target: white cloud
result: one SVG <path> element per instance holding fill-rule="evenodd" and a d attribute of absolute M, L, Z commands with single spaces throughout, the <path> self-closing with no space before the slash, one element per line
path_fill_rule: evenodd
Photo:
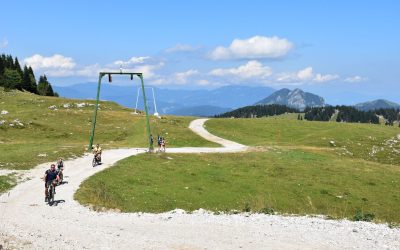
<path fill-rule="evenodd" d="M 335 74 L 328 74 L 324 75 L 320 74 L 316 74 L 313 80 L 313 81 L 318 82 L 327 82 L 335 80 L 339 78 L 339 75 Z"/>
<path fill-rule="evenodd" d="M 171 84 L 180 84 L 180 85 L 189 83 L 189 79 L 199 74 L 199 71 L 194 69 L 192 69 L 182 72 L 177 72 L 172 74 L 168 76 L 160 76 L 154 77 L 154 78 L 151 82 L 151 83 L 156 85 Z M 198 82 L 197 79 L 196 82 Z"/>
<path fill-rule="evenodd" d="M 122 63 L 123 65 L 123 71 L 128 72 L 141 72 L 148 79 L 156 77 L 155 71 L 164 66 L 164 62 L 162 62 L 151 64 L 142 64 L 151 58 L 149 57 L 133 57 L 126 61 L 117 61 L 111 64 L 104 66 L 102 66 L 98 63 L 81 67 L 77 67 L 73 59 L 71 58 L 56 54 L 50 57 L 47 57 L 37 54 L 31 57 L 25 58 L 24 62 L 35 70 L 37 70 L 49 76 L 58 77 L 76 76 L 91 77 L 97 77 L 100 71 L 119 71 Z"/>
<path fill-rule="evenodd" d="M 173 47 L 169 48 L 168 48 L 164 51 L 168 53 L 181 52 L 187 52 L 194 51 L 200 48 L 198 47 L 194 47 L 190 45 L 184 44 L 178 44 Z"/>
<path fill-rule="evenodd" d="M 209 81 L 205 79 L 202 79 L 198 80 L 195 82 L 199 85 L 204 86 L 212 84 L 209 82 L 211 81 Z"/>
<path fill-rule="evenodd" d="M 143 76 L 148 79 L 149 79 L 157 77 L 155 71 L 161 68 L 165 65 L 163 62 L 161 62 L 157 64 L 145 65 L 141 65 L 134 67 L 130 69 L 123 70 L 125 71 L 138 72 L 143 73 Z"/>
<path fill-rule="evenodd" d="M 276 79 L 276 81 L 280 82 L 289 83 L 296 83 L 313 82 L 317 82 L 319 83 L 332 81 L 338 79 L 340 76 L 336 74 L 330 74 L 322 75 L 321 73 L 317 73 L 315 74 L 312 67 L 306 67 L 306 68 L 293 73 L 294 72 L 285 72 L 277 74 Z"/>
<path fill-rule="evenodd" d="M 67 77 L 75 75 L 75 72 L 73 70 L 63 69 L 49 69 L 42 72 L 44 73 L 48 76 L 55 77 Z"/>
<path fill-rule="evenodd" d="M 148 56 L 145 56 L 141 57 L 133 57 L 128 60 L 129 61 L 118 60 L 113 63 L 114 65 L 121 66 L 127 66 L 131 65 L 140 64 L 144 63 L 144 62 L 149 60 L 151 58 Z"/>
<path fill-rule="evenodd" d="M 358 76 L 351 76 L 353 77 L 348 77 L 343 81 L 352 83 L 359 82 L 367 81 L 368 79 L 369 78 Z"/>
<path fill-rule="evenodd" d="M 3 38 L 0 42 L 0 48 L 6 48 L 8 45 L 8 40 L 5 38 Z"/>
<path fill-rule="evenodd" d="M 64 71 L 73 69 L 76 65 L 74 61 L 71 57 L 66 57 L 62 55 L 56 54 L 50 57 L 45 57 L 41 55 L 37 54 L 36 54 L 31 57 L 25 58 L 24 60 L 25 64 L 31 66 L 34 70 L 48 69 L 52 71 L 61 70 L 59 71 Z"/>
<path fill-rule="evenodd" d="M 173 80 L 175 83 L 182 84 L 186 84 L 188 80 L 188 78 L 199 73 L 197 70 L 190 69 L 190 70 L 183 72 L 179 72 L 174 74 L 173 76 Z"/>
<path fill-rule="evenodd" d="M 257 79 L 265 79 L 270 76 L 272 75 L 272 71 L 270 67 L 266 66 L 255 60 L 252 60 L 247 62 L 247 63 L 236 68 L 220 68 L 212 70 L 209 74 L 213 76 L 223 77 L 224 76 L 232 76 L 236 78 L 244 79 L 248 79 L 252 78 Z"/>
<path fill-rule="evenodd" d="M 220 46 L 216 48 L 211 52 L 210 57 L 215 60 L 228 59 L 246 59 L 269 58 L 278 58 L 284 56 L 293 48 L 293 44 L 289 41 L 287 39 L 281 38 L 275 36 L 271 37 L 255 36 L 250 38 L 241 40 L 242 39 L 236 39 L 231 43 L 229 47 L 224 47 Z"/>
<path fill-rule="evenodd" d="M 86 66 L 76 71 L 76 75 L 80 76 L 91 77 L 98 76 L 98 74 L 101 70 L 102 71 L 100 66 L 97 62 L 96 64 Z"/>
<path fill-rule="evenodd" d="M 313 76 L 312 67 L 308 67 L 302 70 L 298 71 L 296 75 L 298 79 L 302 81 L 307 80 L 313 79 L 312 78 Z"/>
<path fill-rule="evenodd" d="M 90 77 L 97 77 L 100 71 L 107 72 L 119 72 L 120 68 L 115 65 L 110 65 L 107 67 L 103 67 L 99 64 L 97 63 L 95 64 L 86 66 L 80 69 L 75 71 L 75 75 L 79 76 Z M 143 76 L 147 79 L 149 79 L 157 77 L 155 71 L 160 68 L 164 66 L 164 62 L 159 62 L 161 63 L 148 65 L 146 64 L 142 65 L 138 65 L 127 68 L 122 68 L 123 72 L 132 72 L 143 73 Z"/>

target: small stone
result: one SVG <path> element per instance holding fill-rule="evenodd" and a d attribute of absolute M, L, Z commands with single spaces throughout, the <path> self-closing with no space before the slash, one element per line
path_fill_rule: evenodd
<path fill-rule="evenodd" d="M 77 108 L 81 108 L 86 106 L 88 104 L 84 103 L 77 103 L 76 106 Z"/>

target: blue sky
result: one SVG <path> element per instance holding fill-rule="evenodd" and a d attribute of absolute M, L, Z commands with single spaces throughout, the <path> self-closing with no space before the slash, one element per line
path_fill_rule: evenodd
<path fill-rule="evenodd" d="M 99 70 L 119 70 L 120 66 L 125 70 L 143 71 L 147 84 L 179 88 L 213 88 L 229 84 L 270 86 L 277 89 L 283 87 L 300 88 L 322 95 L 331 104 L 351 104 L 361 101 L 384 97 L 399 103 L 400 55 L 400 1 L 199 1 L 187 3 L 180 1 L 28 1 L 3 1 L 1 5 L 3 10 L 0 16 L 0 52 L 17 56 L 21 62 L 31 65 L 37 73 L 46 73 L 52 84 L 61 86 L 96 81 Z"/>

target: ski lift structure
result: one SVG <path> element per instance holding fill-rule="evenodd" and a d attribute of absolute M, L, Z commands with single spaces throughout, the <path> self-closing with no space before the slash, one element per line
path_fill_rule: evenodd
<path fill-rule="evenodd" d="M 96 99 L 96 103 L 94 107 L 94 112 L 92 122 L 92 127 L 90 135 L 88 150 L 92 149 L 95 132 L 97 115 L 99 104 L 100 91 L 101 87 L 102 78 L 107 75 L 109 83 L 113 82 L 112 81 L 112 75 L 126 75 L 130 76 L 130 80 L 133 80 L 133 77 L 136 76 L 141 80 L 141 87 L 138 88 L 138 94 L 140 89 L 142 90 L 146 119 L 147 136 L 149 145 L 149 152 L 153 151 L 153 146 L 151 140 L 150 120 L 149 119 L 148 109 L 146 96 L 144 82 L 143 77 L 143 73 L 135 72 L 123 72 L 121 67 L 119 72 L 99 72 L 98 86 L 97 91 Z M 153 91 L 153 100 L 154 98 L 154 89 Z M 139 100 L 137 100 L 136 105 L 138 101 Z M 154 103 L 155 105 L 155 100 Z"/>
<path fill-rule="evenodd" d="M 157 108 L 154 89 L 153 87 L 144 87 L 147 89 L 151 89 L 152 93 L 153 101 L 154 110 L 154 114 L 152 114 L 158 118 L 161 118 L 157 110 Z M 137 95 L 135 107 L 134 112 L 131 114 L 138 114 L 137 109 L 138 111 L 138 106 L 140 94 L 140 87 L 138 87 L 137 91 Z"/>

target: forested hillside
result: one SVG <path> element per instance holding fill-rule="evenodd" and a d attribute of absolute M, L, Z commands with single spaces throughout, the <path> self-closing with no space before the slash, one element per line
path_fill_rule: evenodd
<path fill-rule="evenodd" d="M 298 109 L 288 107 L 284 105 L 272 104 L 270 105 L 262 105 L 248 106 L 241 108 L 228 112 L 216 116 L 214 117 L 221 118 L 227 117 L 244 118 L 250 118 L 263 117 L 283 114 L 286 113 L 299 113 Z"/>
<path fill-rule="evenodd" d="M 48 82 L 46 75 L 40 76 L 38 84 L 36 81 L 35 75 L 31 67 L 26 65 L 22 69 L 17 57 L 14 58 L 10 55 L 1 54 L 0 59 L 0 86 L 4 87 L 6 91 L 13 89 L 24 90 L 36 94 L 47 96 L 58 96 L 58 94 L 54 92 L 50 82 Z"/>
<path fill-rule="evenodd" d="M 312 121 L 329 121 L 334 120 L 338 122 L 347 122 L 368 123 L 379 124 L 380 122 L 379 117 L 383 117 L 385 125 L 389 125 L 393 126 L 395 121 L 399 124 L 400 117 L 399 113 L 399 109 L 381 109 L 369 111 L 362 111 L 350 106 L 328 106 L 324 107 L 306 108 L 304 112 L 305 112 L 304 119 Z"/>

